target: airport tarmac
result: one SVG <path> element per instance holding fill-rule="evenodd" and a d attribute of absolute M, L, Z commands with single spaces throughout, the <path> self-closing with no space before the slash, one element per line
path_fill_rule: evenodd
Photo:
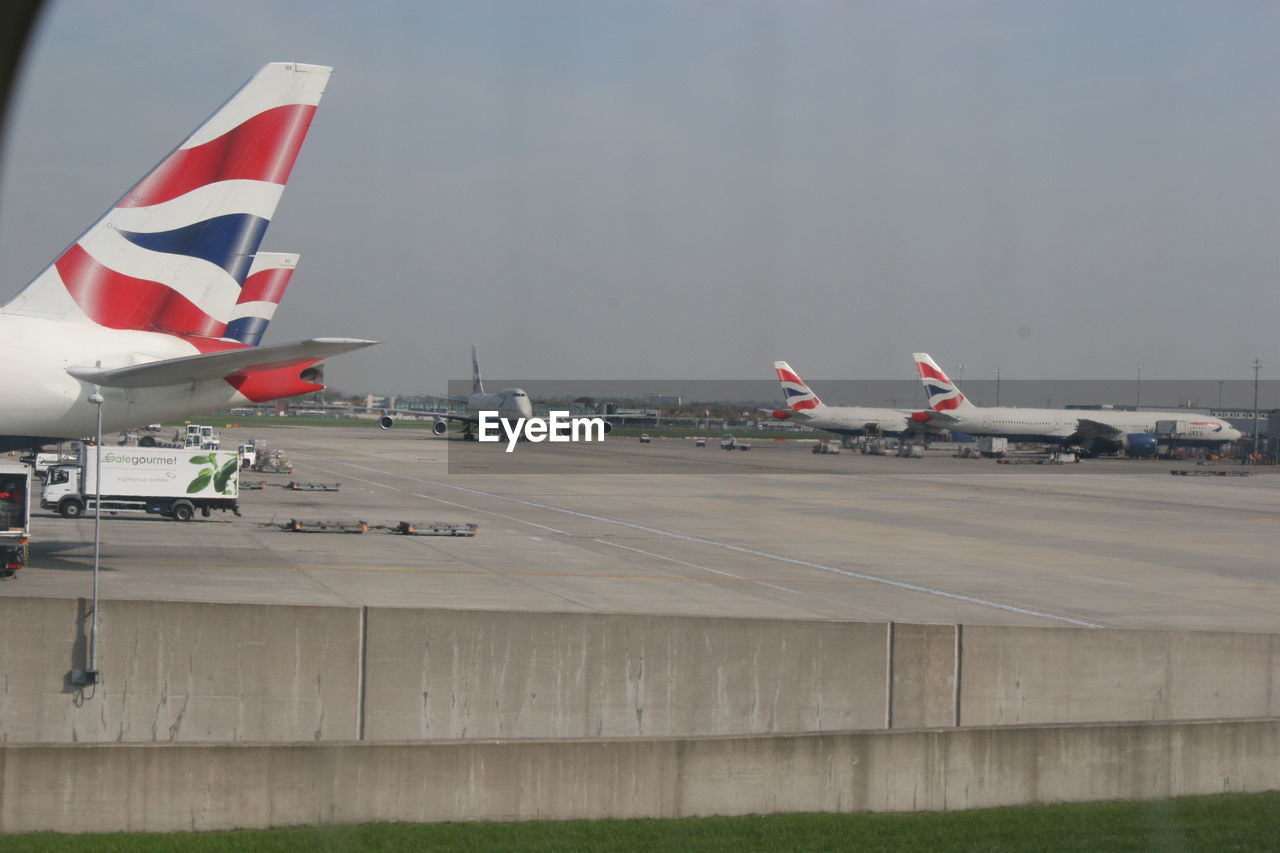
<path fill-rule="evenodd" d="M 757 441 L 749 454 L 655 436 L 651 445 L 620 437 L 598 444 L 523 446 L 506 455 L 502 447 L 435 438 L 422 428 L 290 427 L 221 430 L 224 446 L 256 437 L 292 456 L 293 475 L 243 474 L 243 482 L 341 481 L 339 492 L 242 491 L 242 514 L 182 523 L 151 517 L 107 517 L 103 524 L 103 598 L 954 623 L 1205 629 L 1272 632 L 1280 630 L 1280 469 L 1256 468 L 1252 477 L 1171 477 L 1170 469 L 1196 470 L 1194 463 L 1094 459 L 1068 466 L 1008 465 L 936 455 L 924 459 L 812 454 L 810 443 Z M 0 595 L 78 597 L 90 594 L 93 519 L 68 520 L 41 510 L 33 513 L 32 565 L 0 585 Z M 268 525 L 293 519 L 363 520 L 371 524 L 438 521 L 480 525 L 475 538 L 411 537 L 376 531 L 360 534 L 292 533 Z"/>

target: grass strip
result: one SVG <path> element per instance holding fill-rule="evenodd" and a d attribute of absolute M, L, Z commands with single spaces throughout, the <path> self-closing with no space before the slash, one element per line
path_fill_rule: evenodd
<path fill-rule="evenodd" d="M 798 814 L 718 818 L 393 824 L 165 834 L 67 834 L 43 833 L 0 836 L 0 848 L 7 853 L 151 853 L 227 853 L 245 851 L 322 851 L 326 853 L 377 851 L 499 851 L 548 853 L 563 851 L 725 853 L 913 850 L 950 851 L 1270 851 L 1280 848 L 1280 793 L 1220 795 L 1145 802 L 1066 804 L 937 813 L 871 814 Z"/>

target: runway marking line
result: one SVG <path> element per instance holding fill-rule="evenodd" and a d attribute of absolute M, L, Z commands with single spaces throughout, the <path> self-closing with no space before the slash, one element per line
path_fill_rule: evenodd
<path fill-rule="evenodd" d="M 187 569 L 229 569 L 257 571 L 382 573 L 465 575 L 496 577 L 514 577 L 632 579 L 692 582 L 713 582 L 773 585 L 770 581 L 782 583 L 811 585 L 834 584 L 863 584 L 869 582 L 859 579 L 797 579 L 749 578 L 722 573 L 726 577 L 700 578 L 666 575 L 632 574 L 585 572 L 538 572 L 516 571 L 495 573 L 484 568 L 445 569 L 335 566 L 257 566 L 214 564 L 134 563 L 125 564 L 122 568 Z M 780 590 L 794 593 L 795 591 L 776 586 Z M 39 571 L 39 566 L 28 566 Z M 676 563 L 681 561 L 664 558 Z"/>
<path fill-rule="evenodd" d="M 612 525 L 620 526 L 663 537 L 715 547 L 765 559 L 777 561 L 901 589 L 998 610 L 1091 628 L 1106 627 L 1101 623 L 1046 612 L 916 584 L 840 568 L 797 558 L 625 521 L 443 482 L 391 472 L 359 464 L 334 460 L 325 460 L 331 463 L 479 496 Z"/>
<path fill-rule="evenodd" d="M 809 593 L 805 593 L 769 582 L 765 579 L 754 579 L 677 559 L 598 538 L 594 538 L 594 542 L 635 552 L 653 558 L 670 562 L 723 576 L 735 582 L 755 583 L 794 595 L 806 597 L 816 597 Z M 856 609 L 870 613 L 882 618 L 889 618 L 888 613 L 860 604 L 852 606 Z M 829 583 L 833 582 L 826 579 L 807 581 L 802 580 L 794 581 L 787 579 L 787 583 Z M 696 579 L 715 582 L 723 578 Z M 835 582 L 848 583 L 852 581 L 842 580 Z"/>
<path fill-rule="evenodd" d="M 445 500 L 437 497 L 415 493 L 411 493 L 413 497 L 421 498 L 472 511 L 490 515 L 510 521 L 535 527 L 561 535 L 568 536 L 573 535 L 564 531 L 541 524 L 491 511 L 468 506 Z"/>

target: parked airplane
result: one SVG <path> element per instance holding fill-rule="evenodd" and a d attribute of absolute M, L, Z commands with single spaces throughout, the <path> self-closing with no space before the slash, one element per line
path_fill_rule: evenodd
<path fill-rule="evenodd" d="M 915 413 L 912 418 L 933 427 L 982 436 L 1001 436 L 1016 440 L 1078 445 L 1091 454 L 1124 450 L 1129 456 L 1148 457 L 1154 455 L 1160 442 L 1197 446 L 1219 446 L 1239 439 L 1242 433 L 1220 418 L 1167 411 L 1075 410 L 1004 407 L 979 407 L 970 402 L 927 353 L 915 353 L 914 357 L 918 372 L 929 398 L 930 411 Z M 1180 427 L 1175 435 L 1157 436 L 1157 425 L 1159 421 L 1174 422 Z"/>
<path fill-rule="evenodd" d="M 93 435 L 100 405 L 103 429 L 110 431 L 323 389 L 321 358 L 375 344 L 366 340 L 322 338 L 256 347 L 283 293 L 297 256 L 257 252 L 332 70 L 328 67 L 290 63 L 268 63 L 0 311 L 0 338 L 6 342 L 7 367 L 0 375 L 0 451 Z"/>
<path fill-rule="evenodd" d="M 472 428 L 479 424 L 479 411 L 496 412 L 498 417 L 511 420 L 531 418 L 534 414 L 530 397 L 523 389 L 514 387 L 502 389 L 492 394 L 487 393 L 484 388 L 474 344 L 472 350 L 473 376 L 472 393 L 465 398 L 444 396 L 440 398 L 465 405 L 466 411 L 399 409 L 384 413 L 379 420 L 380 427 L 385 430 L 391 428 L 395 421 L 393 415 L 429 416 L 435 418 L 432 429 L 435 435 L 444 435 L 448 430 L 448 422 L 455 421 L 465 424 L 464 439 L 470 440 L 474 438 Z M 611 425 L 606 419 L 604 429 L 606 434 L 612 431 Z"/>
<path fill-rule="evenodd" d="M 773 417 L 780 420 L 790 420 L 803 425 L 842 435 L 860 435 L 879 432 L 899 434 L 906 431 L 913 425 L 908 412 L 885 408 L 825 405 L 785 361 L 775 361 L 774 366 L 786 400 L 786 408 L 772 411 Z"/>

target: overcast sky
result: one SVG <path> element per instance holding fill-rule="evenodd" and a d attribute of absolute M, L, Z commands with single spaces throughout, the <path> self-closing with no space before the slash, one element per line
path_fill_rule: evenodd
<path fill-rule="evenodd" d="M 809 379 L 888 379 L 914 375 L 909 354 L 922 349 L 970 378 L 1112 378 L 1133 376 L 1140 361 L 1144 379 L 1251 379 L 1254 356 L 1280 372 L 1280 168 L 1280 5 L 1273 2 L 719 2 L 460 0 L 453 2 L 94 2 L 51 0 L 29 46 L 11 110 L 0 199 L 0 294 L 7 300 L 264 62 L 287 59 L 336 67 L 263 249 L 301 252 L 302 264 L 264 342 L 333 335 L 376 338 L 384 345 L 329 362 L 329 385 L 347 391 L 423 392 L 469 374 L 469 345 L 478 345 L 486 375 L 525 378 L 763 378 L 783 358 Z"/>

